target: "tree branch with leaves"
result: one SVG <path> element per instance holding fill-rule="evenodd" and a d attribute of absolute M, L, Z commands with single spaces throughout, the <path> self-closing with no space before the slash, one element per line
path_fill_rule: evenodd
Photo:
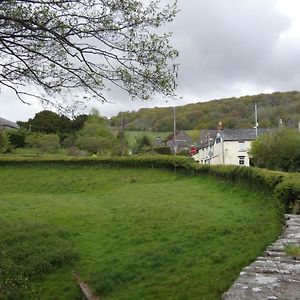
<path fill-rule="evenodd" d="M 79 94 L 86 98 L 95 98 L 103 102 L 107 101 L 104 91 L 113 85 L 125 91 L 133 97 L 148 100 L 154 92 L 169 97 L 174 96 L 178 65 L 174 62 L 179 53 L 170 44 L 171 33 L 161 33 L 160 26 L 172 21 L 177 12 L 176 2 L 162 7 L 160 1 L 150 1 L 126 0 L 31 0 L 1 0 L 0 5 L 0 85 L 13 89 L 21 101 L 26 102 L 26 96 L 34 96 L 47 103 L 55 104 L 59 107 L 64 105 L 61 100 L 55 101 L 55 97 L 61 99 L 62 95 Z M 34 85 L 40 87 L 40 93 L 31 93 L 26 90 L 27 85 Z"/>

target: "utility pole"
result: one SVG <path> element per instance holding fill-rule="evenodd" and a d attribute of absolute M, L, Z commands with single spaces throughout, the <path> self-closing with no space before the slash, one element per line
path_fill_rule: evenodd
<path fill-rule="evenodd" d="M 257 138 L 258 134 L 258 117 L 257 114 L 258 116 L 257 109 L 257 104 L 255 101 L 255 133 Z"/>
<path fill-rule="evenodd" d="M 173 110 L 173 147 L 174 155 L 176 155 L 176 109 L 174 105 Z"/>
<path fill-rule="evenodd" d="M 124 156 L 125 152 L 125 118 L 123 117 L 122 116 L 121 132 L 121 156 Z"/>

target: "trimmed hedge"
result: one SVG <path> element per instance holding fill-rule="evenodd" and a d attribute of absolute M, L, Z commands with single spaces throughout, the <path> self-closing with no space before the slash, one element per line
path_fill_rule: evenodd
<path fill-rule="evenodd" d="M 296 203 L 300 200 L 300 173 L 288 173 L 250 167 L 227 165 L 229 166 L 219 165 L 201 165 L 197 163 L 192 159 L 188 157 L 164 155 L 145 155 L 141 156 L 113 157 L 26 157 L 4 157 L 0 158 L 0 166 L 15 165 L 35 165 L 36 163 L 40 165 L 67 165 L 100 166 L 127 167 L 140 168 L 145 167 L 188 171 L 194 174 L 202 174 L 211 175 L 222 180 L 227 180 L 232 182 L 246 184 L 256 189 L 261 189 L 275 194 L 284 204 L 287 212 L 291 212 Z"/>
<path fill-rule="evenodd" d="M 275 187 L 275 193 L 283 202 L 285 206 L 285 211 L 288 212 L 300 213 L 300 206 L 299 208 L 300 200 L 300 173 L 286 173 L 283 180 Z"/>

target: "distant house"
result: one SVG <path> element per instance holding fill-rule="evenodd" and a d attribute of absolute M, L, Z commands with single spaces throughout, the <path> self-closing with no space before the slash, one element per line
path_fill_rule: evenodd
<path fill-rule="evenodd" d="M 13 122 L 0 117 L 0 130 L 13 129 L 17 129 L 20 127 L 15 123 Z"/>
<path fill-rule="evenodd" d="M 249 166 L 250 162 L 249 151 L 251 147 L 251 142 L 256 138 L 256 134 L 255 129 L 223 129 L 212 131 L 207 131 L 206 136 L 205 133 L 200 143 L 199 150 L 197 154 L 192 157 L 200 163 L 205 164 L 210 164 L 215 165 L 219 164 L 226 165 L 238 165 Z M 269 132 L 273 131 L 273 129 L 259 128 L 258 131 L 258 135 Z"/>
<path fill-rule="evenodd" d="M 193 144 L 192 139 L 185 131 L 181 130 L 175 132 L 175 146 L 174 143 L 174 135 L 173 133 L 168 136 L 163 140 L 163 144 L 166 146 L 168 146 L 171 148 L 175 148 L 176 153 L 179 153 L 184 150 L 189 150 L 191 145 Z"/>

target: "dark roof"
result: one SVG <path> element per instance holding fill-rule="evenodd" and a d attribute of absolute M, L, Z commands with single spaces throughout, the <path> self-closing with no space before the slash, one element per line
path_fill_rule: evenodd
<path fill-rule="evenodd" d="M 13 128 L 17 129 L 20 127 L 17 124 L 13 122 L 0 117 L 0 129 L 1 127 L 5 128 L 10 127 L 8 128 Z"/>
<path fill-rule="evenodd" d="M 249 128 L 247 129 L 223 129 L 220 133 L 224 141 L 235 141 L 254 140 L 256 137 L 256 133 L 255 128 Z M 199 145 L 199 149 L 205 148 L 214 144 L 217 134 L 217 130 L 209 130 L 205 129 L 205 130 L 201 129 L 200 132 Z M 277 129 L 275 128 L 258 128 L 258 135 L 271 132 Z"/>
<path fill-rule="evenodd" d="M 217 132 L 217 130 L 215 130 L 201 129 L 198 143 L 200 147 L 201 148 L 214 144 L 214 142 Z"/>
<path fill-rule="evenodd" d="M 179 135 L 186 137 L 186 139 L 191 140 L 191 138 L 185 131 L 181 130 L 177 130 L 175 136 L 175 138 Z M 174 133 L 171 133 L 171 134 L 164 138 L 163 141 L 164 142 L 166 142 L 170 140 L 173 140 L 174 136 Z"/>
<path fill-rule="evenodd" d="M 256 137 L 256 133 L 255 128 L 251 128 L 249 129 L 224 129 L 220 132 L 222 137 L 224 141 L 228 141 L 245 140 L 254 140 Z M 264 133 L 268 133 L 269 132 L 274 131 L 274 129 L 264 128 L 258 128 L 258 135 L 260 135 Z"/>

